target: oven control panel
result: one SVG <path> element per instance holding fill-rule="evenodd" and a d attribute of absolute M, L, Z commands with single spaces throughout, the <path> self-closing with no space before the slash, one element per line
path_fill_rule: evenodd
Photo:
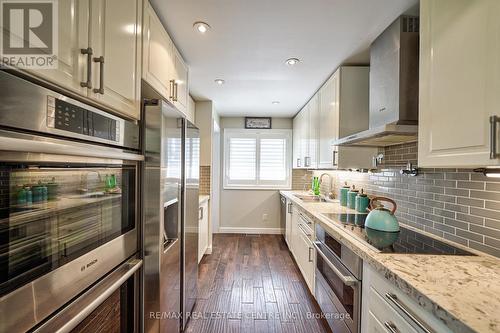
<path fill-rule="evenodd" d="M 47 104 L 47 127 L 59 130 L 67 131 L 78 134 L 116 142 L 120 142 L 120 125 L 118 121 L 112 117 L 88 110 L 79 106 L 48 95 Z"/>

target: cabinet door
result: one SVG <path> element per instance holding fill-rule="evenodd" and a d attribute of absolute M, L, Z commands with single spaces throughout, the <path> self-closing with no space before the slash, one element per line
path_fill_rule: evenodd
<path fill-rule="evenodd" d="M 500 158 L 490 159 L 490 128 L 489 117 L 495 115 L 500 116 L 500 19 L 500 0 L 422 0 L 420 6 L 420 73 L 419 126 L 419 167 L 468 167 L 500 165 Z M 495 138 L 498 146 L 498 130 Z"/>
<path fill-rule="evenodd" d="M 77 93 L 85 97 L 87 96 L 87 88 L 81 87 L 80 83 L 87 80 L 87 56 L 81 53 L 81 49 L 89 48 L 89 0 L 67 0 L 58 2 L 58 44 L 57 69 L 51 69 L 29 70 L 28 72 L 63 88 Z"/>
<path fill-rule="evenodd" d="M 320 91 L 319 125 L 319 147 L 318 168 L 336 168 L 336 152 L 335 147 L 331 144 L 332 140 L 338 139 L 338 106 L 339 108 L 337 89 L 338 91 L 338 72 L 335 72 L 329 80 L 323 86 Z"/>
<path fill-rule="evenodd" d="M 309 102 L 308 124 L 308 168 L 313 169 L 317 169 L 318 165 L 319 134 L 319 95 L 315 94 Z"/>
<path fill-rule="evenodd" d="M 188 69 L 178 51 L 177 51 L 173 45 L 174 70 L 173 79 L 175 81 L 174 92 L 174 97 L 173 102 L 176 107 L 182 112 L 187 115 L 188 99 Z"/>
<path fill-rule="evenodd" d="M 301 149 L 301 139 L 302 141 L 301 134 L 301 117 L 299 112 L 293 119 L 293 167 L 294 169 L 298 169 L 303 167 L 303 163 Z"/>
<path fill-rule="evenodd" d="M 195 102 L 189 94 L 188 96 L 188 100 L 187 115 L 187 119 L 193 123 L 195 123 L 195 112 L 196 104 Z"/>
<path fill-rule="evenodd" d="M 292 213 L 292 204 L 290 200 L 286 200 L 286 211 L 285 230 L 285 240 L 289 247 L 290 249 L 291 233 Z"/>
<path fill-rule="evenodd" d="M 307 168 L 310 164 L 309 147 L 309 114 L 310 106 L 308 103 L 300 112 L 300 124 L 299 122 L 300 130 L 300 145 L 301 157 L 303 168 Z"/>
<path fill-rule="evenodd" d="M 208 247 L 208 235 L 209 231 L 208 218 L 209 214 L 208 207 L 208 201 L 205 201 L 199 208 L 199 231 L 198 254 L 198 262 L 200 262 Z"/>
<path fill-rule="evenodd" d="M 113 108 L 127 116 L 136 119 L 140 119 L 140 82 L 141 50 L 141 34 L 142 2 L 138 0 L 91 0 L 91 45 L 94 51 L 94 58 L 92 63 L 93 87 L 90 91 L 91 97 L 108 106 Z"/>
<path fill-rule="evenodd" d="M 174 63 L 172 55 L 173 45 L 171 40 L 158 17 L 147 0 L 145 6 L 143 34 L 143 67 L 142 78 L 154 88 L 159 93 L 164 97 L 172 101 L 173 97 L 173 81 Z"/>
<path fill-rule="evenodd" d="M 297 208 L 294 206 L 292 206 L 291 230 L 290 233 L 290 242 L 289 246 L 290 250 L 296 259 L 297 259 L 296 254 L 296 249 L 298 242 L 298 235 L 299 229 L 298 231 L 299 216 Z"/>

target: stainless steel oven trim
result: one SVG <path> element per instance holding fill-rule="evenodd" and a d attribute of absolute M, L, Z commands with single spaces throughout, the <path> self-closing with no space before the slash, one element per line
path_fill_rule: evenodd
<path fill-rule="evenodd" d="M 320 290 L 320 288 L 324 289 L 327 295 L 326 296 L 333 305 L 337 311 L 347 313 L 347 312 L 344 306 L 335 294 L 324 277 L 320 271 L 316 267 L 315 282 L 315 293 L 317 294 Z M 357 306 L 354 310 L 353 317 L 346 318 L 344 321 L 344 325 L 347 326 L 352 333 L 358 333 L 357 329 L 360 324 L 360 306 Z M 359 285 L 353 287 L 355 292 L 355 299 L 360 305 L 361 299 L 361 286 Z M 321 304 L 319 304 L 322 310 Z"/>
<path fill-rule="evenodd" d="M 321 242 L 316 241 L 312 243 L 318 254 L 323 258 L 325 262 L 332 270 L 342 281 L 345 285 L 350 286 L 355 286 L 359 284 L 359 281 L 351 274 L 347 275 L 343 274 L 339 268 L 330 260 L 332 259 L 336 259 L 335 257 L 331 258 L 328 258 L 328 257 L 317 244 L 321 244 Z"/>
<path fill-rule="evenodd" d="M 95 107 L 59 93 L 27 80 L 4 70 L 0 70 L 0 99 L 7 101 L 10 109 L 21 109 L 33 115 L 30 119 L 25 119 L 18 114 L 5 109 L 0 106 L 0 112 L 3 113 L 0 117 L 2 126 L 46 133 L 89 141 L 103 143 L 111 145 L 129 147 L 135 149 L 139 149 L 138 141 L 131 139 L 138 134 L 138 128 L 137 121 L 132 121 L 121 118 Z M 52 103 L 55 98 L 85 109 L 117 121 L 117 134 L 120 136 L 118 141 L 109 140 L 58 129 L 49 126 L 49 118 L 54 119 L 52 113 L 54 112 Z M 134 135 L 126 135 L 126 133 L 132 134 Z M 4 88 L 8 85 L 8 89 Z M 28 100 L 25 96 L 29 96 Z"/>
<path fill-rule="evenodd" d="M 2 130 L 0 130 L 0 154 L 4 152 L 10 153 L 12 159 L 16 154 L 25 153 L 42 155 L 45 160 L 50 160 L 50 156 L 72 156 L 90 158 L 99 158 L 109 160 L 120 160 L 141 161 L 145 159 L 142 155 L 134 153 L 126 152 L 121 149 L 112 148 L 63 140 L 25 134 Z M 0 155 L 0 160 L 4 161 L 3 156 Z"/>
<path fill-rule="evenodd" d="M 136 228 L 87 253 L 72 261 L 0 298 L 0 320 L 6 332 L 25 332 L 42 321 L 82 291 L 90 286 L 114 268 L 137 252 L 137 224 Z"/>
<path fill-rule="evenodd" d="M 54 316 L 41 326 L 34 331 L 34 333 L 68 333 L 87 317 L 121 286 L 126 280 L 139 271 L 142 265 L 142 260 L 134 258 L 133 257 L 116 269 L 97 284 Z"/>

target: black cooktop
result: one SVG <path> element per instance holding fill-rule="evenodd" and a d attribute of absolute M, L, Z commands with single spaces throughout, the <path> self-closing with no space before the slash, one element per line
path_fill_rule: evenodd
<path fill-rule="evenodd" d="M 427 254 L 452 255 L 476 255 L 472 253 L 453 246 L 449 244 L 402 226 L 400 226 L 400 232 L 385 232 L 363 227 L 368 214 L 353 214 L 340 213 L 336 214 L 322 214 L 334 222 L 341 225 L 353 233 L 358 238 L 385 253 Z"/>

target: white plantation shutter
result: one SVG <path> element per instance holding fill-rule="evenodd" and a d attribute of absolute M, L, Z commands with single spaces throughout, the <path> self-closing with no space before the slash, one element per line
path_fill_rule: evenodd
<path fill-rule="evenodd" d="M 286 166 L 286 139 L 266 139 L 264 138 L 260 140 L 260 180 L 274 180 L 285 181 L 287 173 Z"/>
<path fill-rule="evenodd" d="M 291 176 L 291 130 L 254 130 L 226 129 L 224 132 L 224 188 L 289 188 Z"/>
<path fill-rule="evenodd" d="M 235 137 L 229 139 L 229 180 L 256 180 L 256 174 L 257 140 L 254 138 L 241 138 Z"/>

